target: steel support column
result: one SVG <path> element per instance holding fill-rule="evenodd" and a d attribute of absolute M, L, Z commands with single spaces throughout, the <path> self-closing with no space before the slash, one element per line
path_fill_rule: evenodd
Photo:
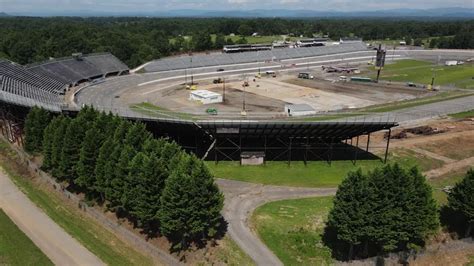
<path fill-rule="evenodd" d="M 366 152 L 368 152 L 369 151 L 370 139 L 371 134 L 369 133 L 368 132 L 367 144 L 366 148 Z"/>
<path fill-rule="evenodd" d="M 391 129 L 389 129 L 388 137 L 387 138 L 387 142 L 385 154 L 384 163 L 387 163 L 388 156 L 388 152 L 389 146 L 391 135 Z"/>

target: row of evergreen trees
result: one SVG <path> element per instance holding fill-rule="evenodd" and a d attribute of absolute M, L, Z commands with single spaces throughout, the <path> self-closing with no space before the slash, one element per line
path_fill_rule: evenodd
<path fill-rule="evenodd" d="M 98 112 L 92 108 L 84 107 L 75 118 L 60 115 L 53 118 L 43 109 L 33 108 L 28 115 L 25 124 L 25 149 L 30 152 L 43 153 L 43 168 L 60 181 L 68 182 L 72 187 L 84 193 L 89 200 L 105 203 L 120 216 L 126 216 L 149 235 L 160 233 L 168 237 L 173 244 L 174 249 L 187 249 L 192 241 L 202 242 L 215 236 L 222 225 L 222 218 L 220 212 L 223 206 L 223 196 L 219 191 L 210 172 L 201 160 L 183 151 L 177 144 L 166 139 L 154 139 L 142 123 L 127 121 L 117 116 Z"/>
<path fill-rule="evenodd" d="M 350 173 L 340 185 L 334 200 L 334 206 L 329 215 L 324 237 L 325 243 L 331 247 L 334 256 L 340 259 L 364 258 L 393 251 L 415 251 L 422 247 L 427 237 L 437 232 L 440 222 L 438 207 L 432 196 L 432 190 L 421 173 L 415 167 L 407 171 L 394 163 L 367 173 L 359 171 Z M 448 208 L 462 216 L 466 230 L 466 236 L 469 236 L 474 225 L 474 171 L 470 170 L 462 182 L 456 185 L 448 198 Z M 448 217 L 448 224 L 457 218 Z"/>

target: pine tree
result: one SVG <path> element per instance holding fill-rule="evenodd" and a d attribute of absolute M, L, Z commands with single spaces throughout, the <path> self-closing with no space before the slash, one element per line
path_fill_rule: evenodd
<path fill-rule="evenodd" d="M 415 167 L 407 171 L 395 164 L 376 169 L 366 175 L 359 172 L 350 174 L 345 181 L 341 184 L 334 201 L 334 207 L 329 214 L 328 227 L 334 229 L 337 238 L 349 246 L 349 259 L 352 259 L 352 250 L 360 250 L 357 254 L 365 257 L 371 254 L 376 254 L 380 252 L 387 252 L 412 249 L 422 245 L 429 234 L 435 232 L 439 225 L 439 221 L 436 204 L 432 197 L 432 192 L 425 179 Z M 368 246 L 377 248 L 369 252 Z"/>
<path fill-rule="evenodd" d="M 25 150 L 29 152 L 34 152 L 36 149 L 37 138 L 36 133 L 36 128 L 35 128 L 37 123 L 39 111 L 39 108 L 35 107 L 33 107 L 28 114 L 25 121 L 24 132 L 25 130 Z"/>
<path fill-rule="evenodd" d="M 166 172 L 164 172 L 157 156 L 153 153 L 147 154 L 143 152 L 139 152 L 133 159 L 130 164 L 130 169 L 127 181 L 125 196 L 122 197 L 124 206 L 137 220 L 142 228 L 149 232 L 156 231 L 157 220 L 156 213 L 159 211 L 161 194 L 164 187 L 164 182 L 168 176 Z"/>
<path fill-rule="evenodd" d="M 351 172 L 343 181 L 339 187 L 334 200 L 334 206 L 330 212 L 328 218 L 327 226 L 334 230 L 338 239 L 349 244 L 348 259 L 352 259 L 353 256 L 354 246 L 361 244 L 363 241 L 366 246 L 368 244 L 370 228 L 370 214 L 372 210 L 370 207 L 370 193 L 369 181 L 367 175 L 363 175 L 360 169 L 356 172 Z"/>
<path fill-rule="evenodd" d="M 94 126 L 86 132 L 84 140 L 80 151 L 79 160 L 77 164 L 77 178 L 74 182 L 85 189 L 90 193 L 94 193 L 95 173 L 96 161 L 98 156 L 99 150 L 96 148 L 100 146 L 102 140 L 102 136 Z"/>
<path fill-rule="evenodd" d="M 61 158 L 61 154 L 66 134 L 66 131 L 71 121 L 72 120 L 68 117 L 61 117 L 59 124 L 54 133 L 54 136 L 52 144 L 51 163 L 51 167 L 53 176 L 60 176 L 59 165 Z"/>
<path fill-rule="evenodd" d="M 131 146 L 134 150 L 139 151 L 141 150 L 143 145 L 145 141 L 151 138 L 151 135 L 147 130 L 144 124 L 142 123 L 133 123 L 131 127 L 130 127 L 125 135 L 124 144 L 127 145 Z"/>
<path fill-rule="evenodd" d="M 190 242 L 195 240 L 202 241 L 214 236 L 218 229 L 221 218 L 220 214 L 223 204 L 223 197 L 214 183 L 212 177 L 202 162 L 192 156 L 182 153 L 179 165 L 166 181 L 165 186 L 160 199 L 160 209 L 158 214 L 161 232 L 173 242 L 176 249 L 185 249 L 189 246 Z"/>
<path fill-rule="evenodd" d="M 43 157 L 43 161 L 42 168 L 45 170 L 50 170 L 52 166 L 52 158 L 53 148 L 54 134 L 57 129 L 61 123 L 61 120 L 64 118 L 61 116 L 57 116 L 51 121 L 45 129 L 44 131 L 43 138 L 43 152 L 42 150 Z"/>
<path fill-rule="evenodd" d="M 110 202 L 112 207 L 116 207 L 123 208 L 122 202 L 125 201 L 121 198 L 124 196 L 125 189 L 127 185 L 126 181 L 129 171 L 129 165 L 131 161 L 137 152 L 130 146 L 126 145 L 113 152 L 116 153 L 120 153 L 117 161 L 113 169 L 109 168 L 113 166 L 109 163 L 106 171 L 110 171 L 113 173 L 112 178 L 110 182 L 110 188 L 108 191 L 107 197 Z"/>
<path fill-rule="evenodd" d="M 64 139 L 59 165 L 59 171 L 57 177 L 61 179 L 67 179 L 72 184 L 77 177 L 76 168 L 77 162 L 79 161 L 79 157 L 81 148 L 85 133 L 85 129 L 83 126 L 83 121 L 77 118 L 72 120 L 68 126 L 66 131 L 66 135 Z"/>
<path fill-rule="evenodd" d="M 105 141 L 101 147 L 100 147 L 96 164 L 94 172 L 95 175 L 94 190 L 98 192 L 102 202 L 106 199 L 106 192 L 110 186 L 111 174 L 107 169 L 107 165 L 110 161 L 114 161 L 115 158 L 111 156 L 116 146 L 114 142 L 112 136 Z"/>
<path fill-rule="evenodd" d="M 166 181 L 164 190 L 160 199 L 160 208 L 158 213 L 158 217 L 160 222 L 160 230 L 163 235 L 167 236 L 169 240 L 173 243 L 173 248 L 179 250 L 187 248 L 192 237 L 193 226 L 195 216 L 194 212 L 194 193 L 192 193 L 194 184 L 193 178 L 188 174 L 175 171 L 169 177 Z"/>
<path fill-rule="evenodd" d="M 47 126 L 51 120 L 49 113 L 45 110 L 37 107 L 33 107 L 28 114 L 26 118 L 25 125 L 25 150 L 29 152 L 41 152 L 42 150 L 43 137 L 44 131 Z"/>
<path fill-rule="evenodd" d="M 196 233 L 201 235 L 203 239 L 210 237 L 215 237 L 221 224 L 222 218 L 221 213 L 223 206 L 224 196 L 219 190 L 214 181 L 214 179 L 204 162 L 192 155 L 191 154 L 191 159 L 194 163 L 194 168 L 192 171 L 192 176 L 196 185 L 195 189 L 196 191 L 196 204 L 198 204 L 197 210 L 200 224 Z"/>
<path fill-rule="evenodd" d="M 465 234 L 466 238 L 467 237 L 473 234 L 474 228 L 474 170 L 470 169 L 462 180 L 463 181 L 458 182 L 452 190 L 448 195 L 448 206 L 452 209 L 460 213 L 466 218 L 467 224 Z"/>

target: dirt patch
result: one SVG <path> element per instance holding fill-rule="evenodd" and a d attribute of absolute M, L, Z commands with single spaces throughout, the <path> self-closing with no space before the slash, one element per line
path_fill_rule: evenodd
<path fill-rule="evenodd" d="M 459 136 L 455 136 L 451 138 L 440 139 L 433 141 L 428 140 L 426 142 L 415 145 L 416 147 L 441 155 L 448 157 L 455 160 L 460 160 L 471 157 L 474 157 L 474 143 L 473 139 L 474 135 L 474 131 L 471 132 L 473 133 L 469 135 Z"/>

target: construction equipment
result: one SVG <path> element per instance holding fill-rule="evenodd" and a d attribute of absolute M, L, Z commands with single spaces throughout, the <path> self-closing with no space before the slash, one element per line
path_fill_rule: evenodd
<path fill-rule="evenodd" d="M 213 84 L 218 84 L 223 83 L 223 79 L 222 78 L 218 78 L 213 80 Z"/>

